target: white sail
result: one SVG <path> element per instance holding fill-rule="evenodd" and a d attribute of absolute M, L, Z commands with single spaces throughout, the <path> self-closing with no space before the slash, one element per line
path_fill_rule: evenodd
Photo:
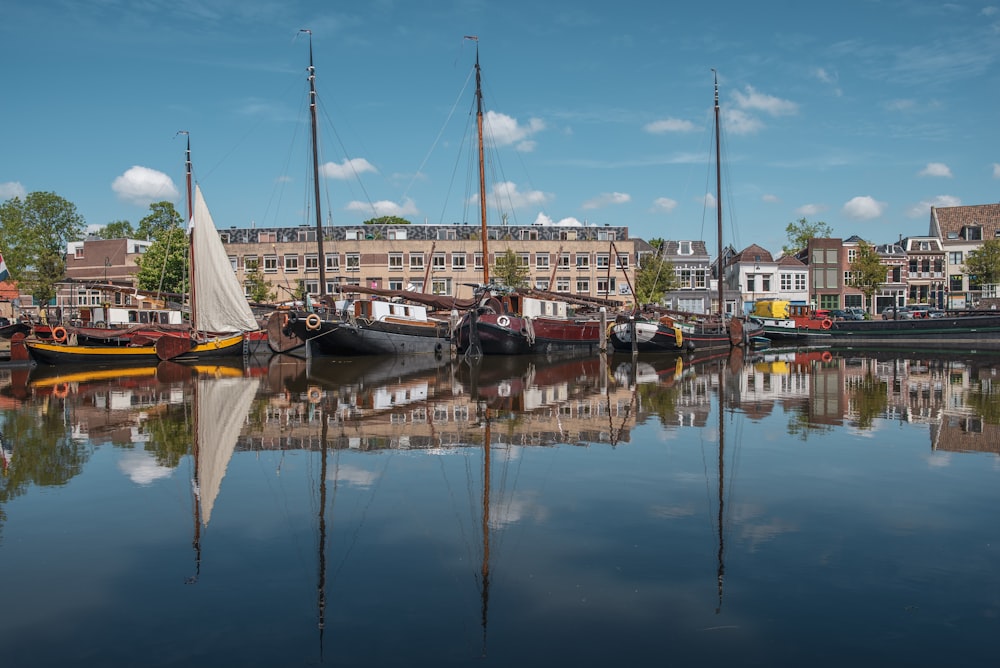
<path fill-rule="evenodd" d="M 201 331 L 217 333 L 231 333 L 257 330 L 259 327 L 232 267 L 199 186 L 196 184 L 190 232 L 192 236 L 191 244 L 193 265 L 193 283 L 194 309 L 192 314 L 194 327 Z"/>
<path fill-rule="evenodd" d="M 214 505 L 243 424 L 248 414 L 259 385 L 258 378 L 233 377 L 224 378 L 199 379 L 196 386 L 195 415 L 197 420 L 196 443 L 197 471 L 201 510 L 201 520 L 204 526 L 208 525 Z"/>

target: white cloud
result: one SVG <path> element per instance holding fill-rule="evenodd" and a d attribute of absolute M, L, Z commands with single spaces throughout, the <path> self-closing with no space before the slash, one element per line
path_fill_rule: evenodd
<path fill-rule="evenodd" d="M 572 217 L 568 217 L 555 222 L 548 216 L 543 213 L 539 213 L 532 225 L 555 226 L 582 226 L 583 224 L 577 219 Z"/>
<path fill-rule="evenodd" d="M 140 206 L 147 206 L 153 202 L 166 201 L 177 201 L 180 197 L 180 193 L 170 177 L 163 172 L 140 166 L 133 166 L 113 181 L 112 189 L 121 200 Z"/>
<path fill-rule="evenodd" d="M 11 199 L 15 197 L 19 198 L 23 200 L 26 196 L 27 192 L 23 185 L 18 182 L 8 182 L 4 183 L 0 183 L 0 200 L 4 200 Z"/>
<path fill-rule="evenodd" d="M 752 86 L 746 85 L 746 95 L 738 91 L 734 92 L 733 96 L 738 107 L 763 112 L 773 116 L 793 115 L 798 113 L 798 105 L 793 102 L 758 92 Z"/>
<path fill-rule="evenodd" d="M 835 96 L 840 97 L 842 94 L 842 89 L 838 86 L 839 77 L 836 73 L 832 73 L 823 68 L 818 68 L 813 71 L 813 75 L 821 82 L 830 85 Z"/>
<path fill-rule="evenodd" d="M 536 190 L 524 192 L 519 191 L 515 183 L 509 181 L 493 184 L 490 199 L 499 204 L 498 208 L 502 210 L 511 208 L 518 209 L 530 206 L 541 206 L 545 204 L 552 198 L 551 194 Z M 479 200 L 478 192 L 470 198 L 470 203 L 477 204 Z"/>
<path fill-rule="evenodd" d="M 986 16 L 992 16 L 996 15 L 1000 11 L 997 7 L 993 6 L 989 6 L 981 9 L 981 15 Z"/>
<path fill-rule="evenodd" d="M 675 118 L 668 118 L 651 122 L 644 126 L 644 131 L 654 134 L 659 134 L 671 132 L 693 132 L 697 127 L 689 121 Z"/>
<path fill-rule="evenodd" d="M 654 200 L 653 205 L 653 212 L 661 212 L 670 213 L 677 207 L 678 203 L 677 201 L 667 197 L 661 197 Z"/>
<path fill-rule="evenodd" d="M 763 202 L 770 203 L 780 203 L 781 199 L 777 196 L 772 194 L 764 194 L 761 198 Z"/>
<path fill-rule="evenodd" d="M 582 209 L 591 209 L 602 208 L 611 205 L 628 203 L 631 199 L 630 194 L 615 192 L 610 193 L 603 193 L 596 197 L 586 201 L 582 205 Z"/>
<path fill-rule="evenodd" d="M 877 201 L 872 196 L 859 196 L 853 198 L 843 205 L 842 212 L 848 217 L 859 220 L 868 220 L 877 218 L 883 214 L 887 207 L 886 203 Z"/>
<path fill-rule="evenodd" d="M 382 200 L 374 202 L 360 201 L 357 200 L 349 202 L 344 209 L 351 211 L 358 211 L 364 213 L 372 213 L 373 217 L 390 216 L 397 216 L 402 217 L 413 216 L 419 213 L 419 210 L 412 199 L 406 198 L 402 204 L 397 203 L 389 200 Z"/>
<path fill-rule="evenodd" d="M 945 163 L 928 163 L 924 169 L 919 172 L 919 176 L 944 177 L 952 178 L 952 174 L 950 169 Z"/>
<path fill-rule="evenodd" d="M 731 134 L 738 135 L 754 134 L 764 127 L 762 122 L 757 118 L 738 109 L 729 109 L 724 112 L 725 126 Z"/>
<path fill-rule="evenodd" d="M 896 99 L 885 102 L 882 107 L 889 111 L 909 111 L 917 107 L 917 102 L 913 99 Z"/>
<path fill-rule="evenodd" d="M 817 215 L 826 210 L 826 206 L 822 204 L 816 204 L 812 203 L 810 204 L 806 204 L 799 207 L 795 210 L 796 215 L 808 217 Z"/>
<path fill-rule="evenodd" d="M 351 179 L 362 173 L 371 172 L 378 172 L 373 165 L 363 158 L 355 158 L 338 163 L 328 162 L 320 166 L 321 175 L 327 178 L 339 180 L 344 180 Z"/>
<path fill-rule="evenodd" d="M 160 479 L 171 477 L 173 469 L 158 464 L 153 455 L 141 450 L 129 450 L 119 459 L 118 468 L 137 485 L 146 486 Z"/>
<path fill-rule="evenodd" d="M 711 193 L 706 193 L 706 195 L 702 198 L 702 202 L 705 207 L 715 209 L 717 200 L 715 196 Z"/>
<path fill-rule="evenodd" d="M 993 163 L 993 178 L 1000 179 L 1000 163 Z"/>
<path fill-rule="evenodd" d="M 913 205 L 907 210 L 906 215 L 911 218 L 920 218 L 928 216 L 931 206 L 938 207 L 952 207 L 961 205 L 961 199 L 957 197 L 948 195 L 940 195 L 930 200 L 921 201 Z"/>
<path fill-rule="evenodd" d="M 493 111 L 487 111 L 484 117 L 484 124 L 488 128 L 495 145 L 500 146 L 515 145 L 516 149 L 523 152 L 529 152 L 535 149 L 536 142 L 530 139 L 535 134 L 545 129 L 545 123 L 541 119 L 531 118 L 526 125 L 519 124 L 516 118 Z"/>

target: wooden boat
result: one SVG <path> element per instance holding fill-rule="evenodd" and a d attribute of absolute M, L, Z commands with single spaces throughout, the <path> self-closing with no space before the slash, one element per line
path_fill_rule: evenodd
<path fill-rule="evenodd" d="M 631 352 L 665 352 L 727 350 L 733 347 L 751 347 L 764 332 L 763 326 L 754 320 L 739 318 L 724 318 L 724 283 L 721 262 L 723 255 L 721 156 L 721 135 L 718 81 L 716 74 L 714 89 L 714 113 L 717 227 L 717 256 L 720 261 L 718 283 L 718 313 L 711 315 L 675 313 L 645 315 L 638 312 L 617 319 L 608 334 L 612 346 L 616 351 Z"/>
<path fill-rule="evenodd" d="M 191 198 L 190 147 L 188 143 L 188 181 L 191 206 L 190 225 L 191 298 L 192 314 L 191 328 L 187 331 L 143 330 L 119 341 L 88 345 L 66 327 L 58 326 L 51 330 L 52 340 L 45 340 L 38 336 L 25 339 L 24 344 L 33 360 L 44 364 L 62 364 L 70 362 L 132 362 L 158 359 L 184 361 L 231 356 L 248 356 L 254 333 L 260 331 L 257 321 L 231 268 L 229 260 L 199 186 L 194 185 L 194 194 Z"/>
<path fill-rule="evenodd" d="M 568 301 L 553 295 L 549 298 L 534 297 L 490 283 L 488 237 L 486 206 L 487 197 L 485 178 L 483 130 L 483 110 L 480 61 L 477 47 L 475 67 L 476 79 L 475 95 L 478 138 L 480 211 L 483 264 L 483 283 L 477 291 L 477 306 L 468 310 L 455 332 L 457 351 L 469 357 L 484 355 L 539 354 L 561 350 L 596 351 L 600 348 L 605 332 L 598 317 L 575 317 Z"/>

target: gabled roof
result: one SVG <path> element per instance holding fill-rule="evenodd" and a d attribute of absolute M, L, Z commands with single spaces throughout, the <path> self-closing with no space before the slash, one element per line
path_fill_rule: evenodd
<path fill-rule="evenodd" d="M 684 255 L 679 254 L 680 242 L 685 240 L 678 241 L 674 240 L 666 240 L 664 244 L 663 257 L 690 257 L 695 256 L 708 257 L 707 247 L 704 241 L 698 240 L 693 240 L 689 241 L 692 253 Z"/>
<path fill-rule="evenodd" d="M 755 244 L 752 244 L 735 256 L 732 262 L 774 262 L 773 257 L 769 251 Z"/>
<path fill-rule="evenodd" d="M 779 267 L 806 267 L 807 265 L 796 257 L 792 255 L 784 255 L 779 258 L 777 263 Z"/>
<path fill-rule="evenodd" d="M 970 241 L 967 236 L 963 236 L 963 231 L 968 228 L 979 227 L 983 228 L 980 240 L 990 240 L 999 238 L 996 233 L 1000 230 L 1000 204 L 977 205 L 948 207 L 931 207 L 930 214 L 930 235 L 940 238 L 944 244 Z"/>

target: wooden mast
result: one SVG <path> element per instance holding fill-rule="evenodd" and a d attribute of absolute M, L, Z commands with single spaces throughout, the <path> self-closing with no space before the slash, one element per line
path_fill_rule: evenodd
<path fill-rule="evenodd" d="M 719 309 L 719 318 L 724 318 L 725 309 L 724 294 L 723 241 L 722 243 L 723 220 L 721 194 L 721 159 L 720 136 L 720 112 L 718 82 L 717 72 L 713 67 L 714 79 L 714 113 L 716 160 L 716 178 L 717 238 L 718 278 L 717 282 Z"/>
<path fill-rule="evenodd" d="M 299 31 L 309 35 L 309 58 L 308 77 L 310 88 L 310 103 L 312 150 L 313 178 L 318 260 L 319 276 L 319 296 L 321 300 L 326 295 L 325 258 L 323 242 L 323 231 L 320 198 L 317 119 L 317 99 L 315 83 L 315 73 L 312 44 L 312 32 L 308 29 L 302 29 Z"/>
<path fill-rule="evenodd" d="M 186 138 L 185 164 L 187 204 L 187 218 L 190 229 L 188 250 L 189 266 L 189 302 L 191 313 L 191 329 L 197 333 L 198 329 L 196 302 L 196 292 L 194 287 L 195 275 L 195 258 L 194 247 L 195 227 L 193 219 L 192 166 L 190 144 L 190 136 L 188 131 L 179 131 L 179 134 L 184 134 Z"/>
<path fill-rule="evenodd" d="M 465 38 L 476 41 L 476 60 L 475 64 L 476 78 L 476 94 L 478 145 L 480 204 L 482 249 L 483 259 L 483 283 L 488 285 L 490 281 L 489 272 L 489 260 L 488 251 L 485 172 L 484 157 L 483 124 L 481 77 L 478 48 L 478 36 L 467 36 Z"/>

